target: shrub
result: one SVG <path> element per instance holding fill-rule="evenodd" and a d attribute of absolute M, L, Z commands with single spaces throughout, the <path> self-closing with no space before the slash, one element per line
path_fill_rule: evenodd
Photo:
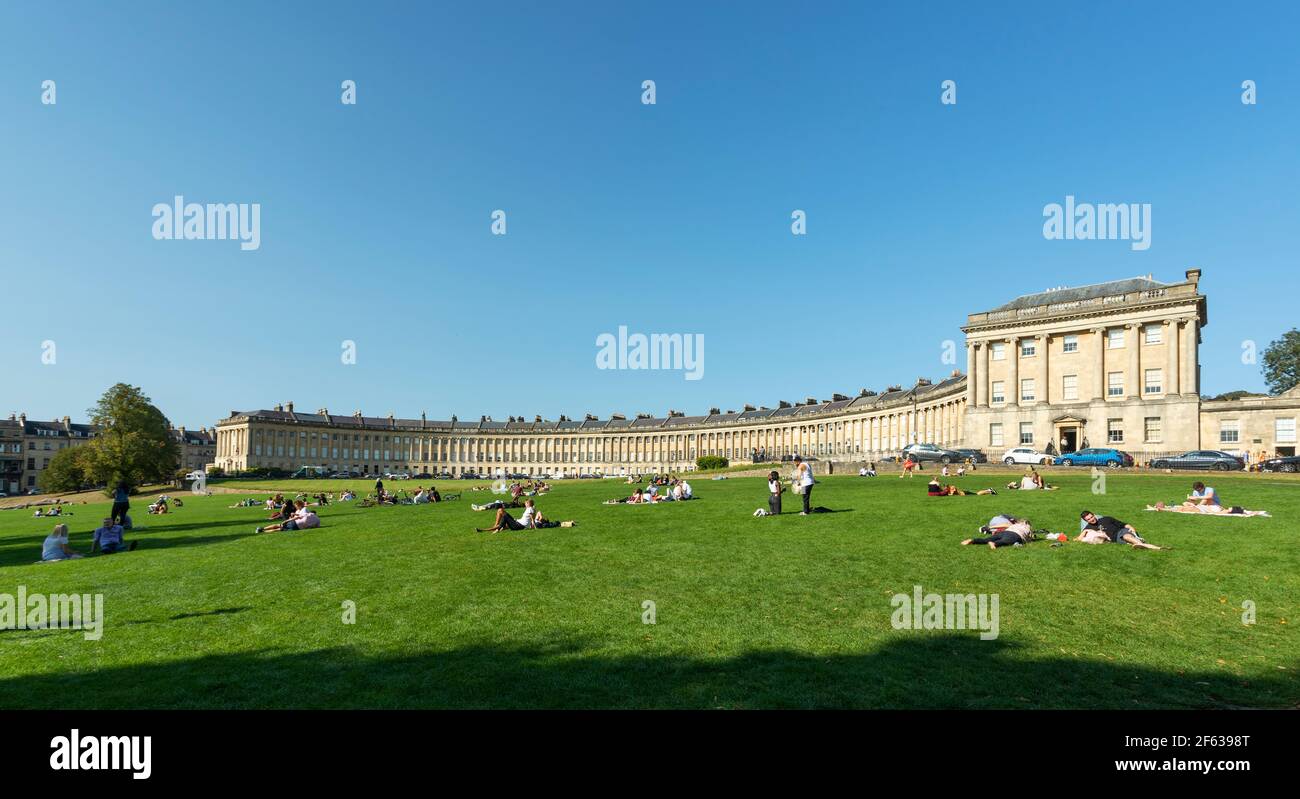
<path fill-rule="evenodd" d="M 698 470 L 709 470 L 725 468 L 729 466 L 729 461 L 726 457 L 706 455 L 707 456 L 701 456 L 696 459 L 696 466 Z"/>

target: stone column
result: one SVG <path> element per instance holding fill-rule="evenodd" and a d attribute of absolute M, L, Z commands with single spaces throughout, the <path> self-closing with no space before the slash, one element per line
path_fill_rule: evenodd
<path fill-rule="evenodd" d="M 1011 407 L 1018 406 L 1020 396 L 1018 360 L 1020 356 L 1017 336 L 1005 339 L 1007 352 L 1006 357 L 1008 365 L 1008 389 L 1005 394 L 1006 406 Z"/>
<path fill-rule="evenodd" d="M 1050 402 L 1050 395 L 1049 391 L 1050 377 L 1048 356 L 1051 338 L 1050 334 L 1043 333 L 1037 336 L 1036 351 L 1040 360 L 1039 365 L 1036 389 L 1036 399 L 1038 403 L 1046 404 Z"/>
<path fill-rule="evenodd" d="M 1179 393 L 1180 389 L 1179 346 L 1180 328 L 1178 320 L 1165 320 L 1163 333 L 1167 357 L 1162 381 L 1164 394 L 1167 396 Z"/>
<path fill-rule="evenodd" d="M 1126 382 L 1126 396 L 1139 399 L 1142 395 L 1142 380 L 1140 361 L 1140 325 L 1136 323 L 1131 323 L 1126 326 L 1126 335 L 1125 344 L 1128 349 L 1127 357 Z"/>
<path fill-rule="evenodd" d="M 976 406 L 982 408 L 989 406 L 989 342 L 977 342 L 975 345 L 978 350 L 977 357 L 978 368 L 976 378 Z"/>
<path fill-rule="evenodd" d="M 1199 364 L 1198 360 L 1199 338 L 1199 324 L 1197 319 L 1193 318 L 1186 322 L 1184 328 L 1184 338 L 1182 350 L 1183 360 L 1181 367 L 1181 393 L 1185 395 L 1196 395 L 1199 391 Z"/>
<path fill-rule="evenodd" d="M 968 341 L 966 346 L 967 350 L 967 394 L 968 402 L 972 405 L 976 404 L 976 382 L 977 378 L 976 371 L 976 348 L 974 344 Z"/>
<path fill-rule="evenodd" d="M 1105 357 L 1106 336 L 1104 328 L 1093 328 L 1095 356 L 1093 387 L 1093 399 L 1105 401 L 1106 397 L 1106 380 Z"/>

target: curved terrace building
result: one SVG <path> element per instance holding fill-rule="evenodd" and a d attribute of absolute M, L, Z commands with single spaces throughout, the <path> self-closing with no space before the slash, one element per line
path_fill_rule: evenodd
<path fill-rule="evenodd" d="M 218 423 L 215 465 L 231 472 L 260 467 L 291 469 L 309 466 L 371 474 L 399 471 L 462 474 L 637 474 L 691 470 L 697 457 L 716 454 L 738 462 L 779 459 L 796 454 L 837 462 L 879 459 L 913 442 L 982 449 L 994 459 L 1014 445 L 1068 452 L 1087 446 L 1122 448 L 1140 460 L 1201 448 L 1239 452 L 1295 454 L 1300 386 L 1279 396 L 1209 401 L 1200 396 L 1199 344 L 1207 318 L 1206 297 L 1197 291 L 1201 271 L 1192 269 L 1181 282 L 1163 283 L 1148 276 L 1025 295 L 990 311 L 971 314 L 966 319 L 967 375 L 957 372 L 937 383 L 922 379 L 911 387 L 795 403 L 706 414 L 596 418 L 439 420 L 296 412 L 292 403 L 269 410 L 235 411 Z"/>

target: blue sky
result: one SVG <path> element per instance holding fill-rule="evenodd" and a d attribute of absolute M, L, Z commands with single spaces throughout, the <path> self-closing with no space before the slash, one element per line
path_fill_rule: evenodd
<path fill-rule="evenodd" d="M 807 9 L 763 3 L 221 4 L 211 7 L 137 2 L 119 5 L 6 3 L 0 9 L 0 275 L 8 334 L 0 353 L 3 411 L 78 418 L 115 381 L 141 385 L 174 422 L 197 428 L 230 412 L 293 400 L 300 410 L 465 418 L 735 408 L 944 376 L 943 341 L 960 339 L 964 316 L 1036 290 L 1148 274 L 1170 281 L 1199 266 L 1210 302 L 1202 352 L 1203 392 L 1264 388 L 1258 369 L 1240 362 L 1242 340 L 1265 344 L 1296 323 L 1300 112 L 1300 13 L 1293 4 L 1225 9 L 1181 3 L 1094 3 L 1068 11 L 1035 4 L 811 4 Z M 261 203 L 261 249 L 244 253 L 234 241 L 154 241 L 151 207 L 180 193 L 189 201 Z M 1152 247 L 1135 253 L 1125 241 L 1047 241 L 1042 234 L 1042 208 L 1071 194 L 1083 201 L 1152 203 Z M 595 338 L 626 324 L 630 331 L 704 335 L 704 378 L 688 382 L 680 371 L 598 371 Z M 808 235 L 791 235 L 791 210 L 807 211 Z M 41 81 L 57 81 L 57 106 L 41 105 Z M 492 210 L 507 211 L 508 235 L 491 235 Z M 357 105 L 339 103 L 342 80 L 357 81 Z M 941 81 L 957 82 L 957 105 L 939 103 Z M 1256 80 L 1258 104 L 1242 105 L 1240 84 Z M 656 81 L 657 104 L 641 104 L 641 82 Z M 341 363 L 342 341 L 356 341 L 356 364 Z M 41 363 L 45 340 L 56 342 L 56 363 Z"/>

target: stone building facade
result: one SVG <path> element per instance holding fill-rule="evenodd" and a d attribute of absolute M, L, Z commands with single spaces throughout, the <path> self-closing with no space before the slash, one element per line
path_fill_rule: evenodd
<path fill-rule="evenodd" d="M 980 449 L 996 460 L 1009 448 L 1022 445 L 1064 453 L 1087 446 L 1118 448 L 1140 460 L 1202 448 L 1241 452 L 1294 453 L 1299 389 L 1278 397 L 1212 402 L 1200 398 L 1200 334 L 1208 322 L 1206 297 L 1198 291 L 1201 270 L 1191 269 L 1180 282 L 1163 283 L 1149 276 L 1026 295 L 992 310 L 968 315 L 965 326 L 968 370 L 936 383 L 921 379 L 912 387 L 795 403 L 706 414 L 572 419 L 432 420 L 294 411 L 293 403 L 267 410 L 233 411 L 216 425 L 216 457 L 212 464 L 232 473 L 263 466 L 291 470 L 306 466 L 365 474 L 396 472 L 443 474 L 637 474 L 691 470 L 698 455 L 720 455 L 735 462 L 779 460 L 797 454 L 835 462 L 878 460 L 913 442 Z"/>

